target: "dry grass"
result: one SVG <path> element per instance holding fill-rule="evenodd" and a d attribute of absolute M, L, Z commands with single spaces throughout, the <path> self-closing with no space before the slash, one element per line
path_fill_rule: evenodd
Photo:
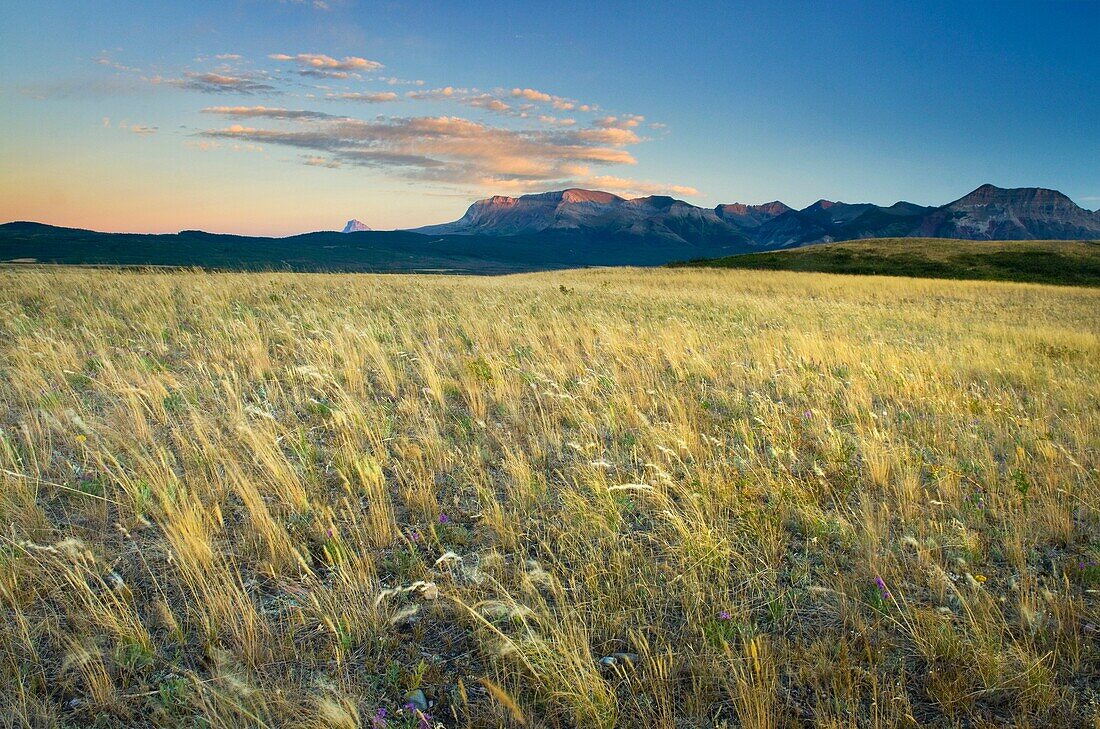
<path fill-rule="evenodd" d="M 1069 288 L 757 272 L 599 270 L 484 279 L 462 278 L 0 270 L 0 703 L 14 726 L 153 724 L 169 726 L 571 726 L 1096 726 L 1100 699 L 1100 482 L 1100 291 Z M 401 706 L 415 689 L 431 700 L 430 721 Z"/>

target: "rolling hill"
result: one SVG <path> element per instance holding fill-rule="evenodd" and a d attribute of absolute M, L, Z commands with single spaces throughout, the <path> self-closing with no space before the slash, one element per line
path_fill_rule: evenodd
<path fill-rule="evenodd" d="M 442 272 L 492 274 L 597 266 L 630 265 L 655 266 L 679 259 L 721 256 L 746 250 L 744 246 L 715 240 L 699 244 L 657 235 L 618 235 L 606 232 L 581 235 L 553 230 L 509 236 L 455 234 L 429 235 L 407 231 L 317 232 L 282 238 L 253 237 L 186 231 L 175 234 L 119 234 L 50 226 L 37 223 L 19 222 L 0 225 L 0 262 L 127 266 L 192 266 L 215 269 L 374 272 Z"/>
<path fill-rule="evenodd" d="M 901 276 L 931 278 L 993 280 L 1088 286 L 1100 286 L 1100 241 L 972 241 L 962 245 L 957 240 L 922 238 L 892 238 L 831 243 L 786 250 L 746 254 L 671 264 L 676 267 L 704 267 Z"/>

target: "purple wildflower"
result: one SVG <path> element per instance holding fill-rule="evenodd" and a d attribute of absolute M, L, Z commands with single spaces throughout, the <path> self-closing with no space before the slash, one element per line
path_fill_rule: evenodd
<path fill-rule="evenodd" d="M 412 701 L 405 703 L 403 709 L 417 716 L 419 721 L 418 725 L 418 729 L 432 729 L 432 716 L 420 710 Z"/>
<path fill-rule="evenodd" d="M 421 536 L 420 531 L 414 530 L 410 532 L 410 537 L 412 541 L 417 542 L 421 540 Z"/>
<path fill-rule="evenodd" d="M 812 411 L 808 410 L 804 412 L 804 415 L 805 419 L 811 419 L 812 417 Z"/>
<path fill-rule="evenodd" d="M 387 718 L 387 712 L 385 708 L 380 707 L 371 718 L 371 725 L 372 729 L 384 729 L 387 725 L 386 716 Z"/>
<path fill-rule="evenodd" d="M 439 524 L 443 525 L 447 524 L 450 520 L 450 519 L 445 513 L 441 513 L 438 518 Z"/>
<path fill-rule="evenodd" d="M 722 621 L 727 621 L 731 619 L 731 615 L 729 611 L 725 610 L 721 610 L 718 614 L 718 619 Z"/>
<path fill-rule="evenodd" d="M 884 581 L 881 577 L 876 577 L 874 581 L 876 586 L 879 590 L 883 600 L 889 600 L 891 596 Z"/>

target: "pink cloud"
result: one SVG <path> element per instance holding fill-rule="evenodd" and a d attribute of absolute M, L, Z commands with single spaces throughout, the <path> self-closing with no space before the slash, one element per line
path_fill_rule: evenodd
<path fill-rule="evenodd" d="M 637 137 L 623 130 L 586 129 L 522 130 L 508 129 L 453 116 L 421 117 L 363 120 L 327 116 L 314 112 L 242 107 L 229 114 L 238 118 L 270 118 L 296 121 L 295 129 L 266 129 L 238 124 L 202 133 L 205 138 L 274 145 L 307 150 L 311 156 L 345 164 L 386 168 L 408 178 L 471 185 L 546 183 L 586 173 L 592 165 L 635 165 L 635 157 L 623 147 Z"/>
<path fill-rule="evenodd" d="M 310 76 L 325 77 L 342 79 L 347 78 L 355 72 L 366 72 L 378 70 L 384 67 L 382 63 L 355 56 L 347 56 L 342 59 L 338 59 L 324 54 L 302 53 L 296 55 L 280 54 L 272 54 L 268 57 L 278 61 L 295 63 L 299 68 L 299 74 Z"/>

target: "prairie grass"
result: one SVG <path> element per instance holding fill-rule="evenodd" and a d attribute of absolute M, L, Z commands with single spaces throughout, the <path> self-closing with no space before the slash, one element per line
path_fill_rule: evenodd
<path fill-rule="evenodd" d="M 0 691 L 4 721 L 16 726 L 397 727 L 435 726 L 676 727 L 1098 726 L 1100 704 L 1100 291 L 1068 287 L 714 270 L 591 270 L 491 278 L 343 275 L 174 273 L 26 269 L 0 271 Z"/>

